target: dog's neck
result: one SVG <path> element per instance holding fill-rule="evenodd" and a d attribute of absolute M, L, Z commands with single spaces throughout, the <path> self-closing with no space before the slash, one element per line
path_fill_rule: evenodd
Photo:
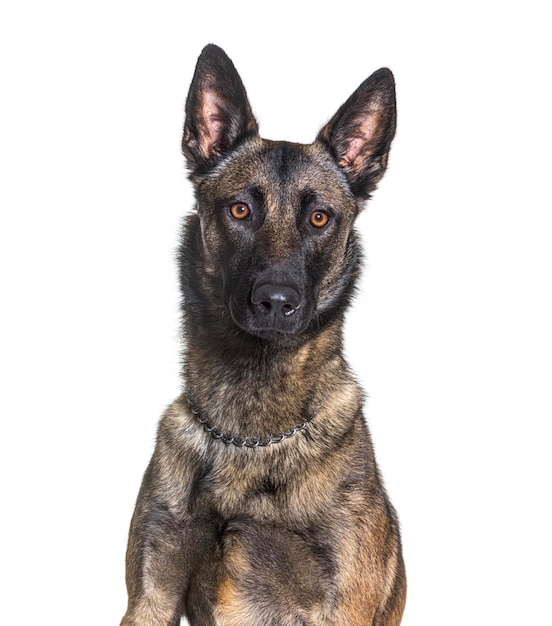
<path fill-rule="evenodd" d="M 193 323 L 188 324 L 184 368 L 186 394 L 201 417 L 231 433 L 260 436 L 285 432 L 308 419 L 334 387 L 346 378 L 347 365 L 341 356 L 342 320 L 336 319 L 307 342 L 293 344 L 265 341 L 242 336 L 240 346 L 240 336 L 235 334 L 226 340 L 215 338 Z"/>

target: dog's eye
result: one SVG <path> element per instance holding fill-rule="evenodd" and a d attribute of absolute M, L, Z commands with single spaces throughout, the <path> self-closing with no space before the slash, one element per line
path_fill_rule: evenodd
<path fill-rule="evenodd" d="M 326 226 L 329 221 L 329 216 L 326 212 L 322 211 L 314 211 L 310 217 L 310 224 L 316 227 L 319 228 Z"/>
<path fill-rule="evenodd" d="M 232 217 L 238 220 L 242 220 L 246 218 L 250 215 L 250 208 L 244 203 L 234 203 L 230 208 L 230 213 Z"/>

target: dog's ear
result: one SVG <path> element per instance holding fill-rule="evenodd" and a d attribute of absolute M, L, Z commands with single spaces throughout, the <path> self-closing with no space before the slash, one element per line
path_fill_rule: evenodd
<path fill-rule="evenodd" d="M 348 179 L 354 194 L 361 199 L 367 199 L 385 172 L 391 143 L 395 133 L 396 123 L 396 108 L 394 79 L 390 69 L 382 68 L 369 77 L 340 108 L 334 116 L 320 132 L 317 139 L 328 148 Z"/>
<path fill-rule="evenodd" d="M 217 162 L 220 156 L 236 147 L 243 139 L 258 133 L 257 121 L 252 113 L 243 84 L 232 62 L 223 50 L 211 43 L 204 48 L 198 60 L 186 103 L 186 116 L 182 144 L 182 149 L 192 174 L 200 174 Z"/>

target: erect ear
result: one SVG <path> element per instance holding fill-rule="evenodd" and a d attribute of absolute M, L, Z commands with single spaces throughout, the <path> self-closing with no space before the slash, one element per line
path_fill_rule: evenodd
<path fill-rule="evenodd" d="M 393 75 L 389 69 L 383 68 L 368 77 L 340 108 L 327 125 L 320 132 L 316 139 L 326 145 L 349 180 L 353 192 L 358 198 L 367 199 L 385 172 L 391 143 L 395 133 L 396 123 L 396 112 L 395 91 Z"/>
<path fill-rule="evenodd" d="M 247 137 L 258 133 L 258 125 L 252 113 L 243 84 L 232 62 L 223 50 L 210 43 L 203 50 L 198 60 L 186 103 L 186 115 L 182 143 L 182 149 L 192 174 L 199 175 L 215 163 L 221 155 L 231 150 Z"/>

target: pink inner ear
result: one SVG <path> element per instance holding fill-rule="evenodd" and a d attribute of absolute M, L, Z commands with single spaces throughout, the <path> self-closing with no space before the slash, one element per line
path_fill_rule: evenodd
<path fill-rule="evenodd" d="M 215 92 L 206 90 L 203 95 L 201 106 L 201 117 L 202 121 L 201 136 L 201 149 L 205 156 L 210 157 L 216 150 L 216 146 L 223 143 L 225 130 L 227 125 L 225 111 L 220 100 Z"/>
<path fill-rule="evenodd" d="M 354 129 L 347 144 L 345 153 L 341 158 L 338 164 L 342 167 L 349 167 L 354 170 L 358 170 L 363 166 L 363 162 L 366 157 L 370 156 L 370 145 L 377 132 L 380 115 L 378 111 L 375 111 L 366 117 L 361 119 L 358 124 Z"/>
<path fill-rule="evenodd" d="M 363 148 L 367 140 L 366 140 L 365 136 L 359 136 L 352 138 L 347 147 L 346 155 L 346 159 L 349 164 L 353 163 L 356 159 Z"/>

